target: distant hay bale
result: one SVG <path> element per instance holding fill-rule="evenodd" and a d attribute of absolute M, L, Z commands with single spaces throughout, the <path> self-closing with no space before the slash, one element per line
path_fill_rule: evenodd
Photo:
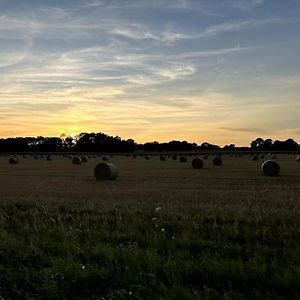
<path fill-rule="evenodd" d="M 160 161 L 165 161 L 167 159 L 163 156 L 160 156 Z"/>
<path fill-rule="evenodd" d="M 10 157 L 9 160 L 9 164 L 18 164 L 19 162 L 18 158 L 14 157 Z"/>
<path fill-rule="evenodd" d="M 82 156 L 81 158 L 81 162 L 86 163 L 88 162 L 88 157 L 86 156 Z"/>
<path fill-rule="evenodd" d="M 172 158 L 173 160 L 177 160 L 179 158 L 175 155 L 173 155 Z"/>
<path fill-rule="evenodd" d="M 195 169 L 202 169 L 204 165 L 204 164 L 203 160 L 199 158 L 196 158 L 192 160 L 192 167 Z"/>
<path fill-rule="evenodd" d="M 221 166 L 223 163 L 222 158 L 218 156 L 216 156 L 215 158 L 214 156 L 212 163 L 213 161 L 213 165 L 217 166 Z"/>
<path fill-rule="evenodd" d="M 147 160 L 150 160 L 150 157 L 149 156 L 145 156 L 146 161 Z"/>
<path fill-rule="evenodd" d="M 272 154 L 272 159 L 276 159 L 277 158 L 275 154 L 273 156 Z"/>
<path fill-rule="evenodd" d="M 104 161 L 108 161 L 108 160 L 107 156 L 103 156 L 102 159 Z"/>
<path fill-rule="evenodd" d="M 97 165 L 94 170 L 94 175 L 97 181 L 104 180 L 112 180 L 117 178 L 119 173 L 117 168 L 114 164 L 110 163 L 101 163 Z"/>
<path fill-rule="evenodd" d="M 51 155 L 47 155 L 46 160 L 48 161 L 52 161 L 52 159 Z"/>
<path fill-rule="evenodd" d="M 278 163 L 272 160 L 266 160 L 261 166 L 263 173 L 265 176 L 269 176 L 274 177 L 279 175 L 280 171 L 280 167 Z"/>
<path fill-rule="evenodd" d="M 187 162 L 187 158 L 185 156 L 181 156 L 180 158 L 180 162 Z"/>
<path fill-rule="evenodd" d="M 72 159 L 72 163 L 75 165 L 81 165 L 82 162 L 80 157 L 76 156 L 75 155 Z"/>
<path fill-rule="evenodd" d="M 254 155 L 252 158 L 253 161 L 258 161 L 259 159 L 257 155 Z"/>

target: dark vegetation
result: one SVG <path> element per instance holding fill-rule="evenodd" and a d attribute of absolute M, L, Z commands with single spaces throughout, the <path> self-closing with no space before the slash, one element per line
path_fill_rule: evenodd
<path fill-rule="evenodd" d="M 114 152 L 121 153 L 139 151 L 159 152 L 178 151 L 188 151 L 205 150 L 209 151 L 220 150 L 232 151 L 234 150 L 243 151 L 247 150 L 262 151 L 300 151 L 300 145 L 292 139 L 284 141 L 275 140 L 258 138 L 250 143 L 250 147 L 237 147 L 233 144 L 227 145 L 223 147 L 205 142 L 200 145 L 194 143 L 190 143 L 186 141 L 172 141 L 164 143 L 154 142 L 149 142 L 142 144 L 138 144 L 132 139 L 123 140 L 118 136 L 110 136 L 103 133 L 82 133 L 75 137 L 62 135 L 61 137 L 27 137 L 5 138 L 0 139 L 0 152 L 61 152 L 65 151 L 74 152 Z"/>

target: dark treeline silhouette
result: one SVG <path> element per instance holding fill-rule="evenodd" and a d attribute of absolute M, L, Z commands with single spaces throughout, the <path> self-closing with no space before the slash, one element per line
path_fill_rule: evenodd
<path fill-rule="evenodd" d="M 5 138 L 0 139 L 0 152 L 105 152 L 126 153 L 138 151 L 156 152 L 173 151 L 212 151 L 216 150 L 237 151 L 300 151 L 300 145 L 292 139 L 288 139 L 284 141 L 258 138 L 250 143 L 250 147 L 236 147 L 233 143 L 222 147 L 205 142 L 199 145 L 195 143 L 191 143 L 184 141 L 172 141 L 164 143 L 154 142 L 149 142 L 142 144 L 138 144 L 132 139 L 123 140 L 118 136 L 110 136 L 103 133 L 82 133 L 74 137 L 62 135 L 61 137 L 27 137 Z"/>

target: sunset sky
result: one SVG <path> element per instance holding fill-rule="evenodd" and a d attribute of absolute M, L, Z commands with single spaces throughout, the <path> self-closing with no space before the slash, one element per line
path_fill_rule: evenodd
<path fill-rule="evenodd" d="M 206 141 L 222 145 L 230 143 L 245 145 L 257 137 L 280 139 L 292 138 L 300 142 L 300 0 L 294 0 L 97 0 L 0 0 L 0 136 L 59 136 L 63 133 L 73 135 L 83 132 L 102 132 L 112 135 L 118 135 L 125 139 L 132 138 L 139 142 L 152 141 L 185 140 L 200 143 Z"/>

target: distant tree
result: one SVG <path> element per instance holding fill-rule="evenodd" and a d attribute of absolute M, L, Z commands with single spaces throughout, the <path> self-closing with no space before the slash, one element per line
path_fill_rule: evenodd
<path fill-rule="evenodd" d="M 265 140 L 261 138 L 257 138 L 257 139 L 253 141 L 250 143 L 251 147 L 251 149 L 259 150 L 263 147 L 264 141 Z"/>
<path fill-rule="evenodd" d="M 226 145 L 222 148 L 225 150 L 234 150 L 235 148 L 235 144 L 228 144 L 230 145 Z"/>
<path fill-rule="evenodd" d="M 207 142 L 205 142 L 201 144 L 198 148 L 198 149 L 203 150 L 216 150 L 221 148 L 220 146 L 211 144 Z"/>
<path fill-rule="evenodd" d="M 272 139 L 267 139 L 265 140 L 264 141 L 262 146 L 262 150 L 264 150 L 268 151 L 272 150 L 273 143 Z"/>

